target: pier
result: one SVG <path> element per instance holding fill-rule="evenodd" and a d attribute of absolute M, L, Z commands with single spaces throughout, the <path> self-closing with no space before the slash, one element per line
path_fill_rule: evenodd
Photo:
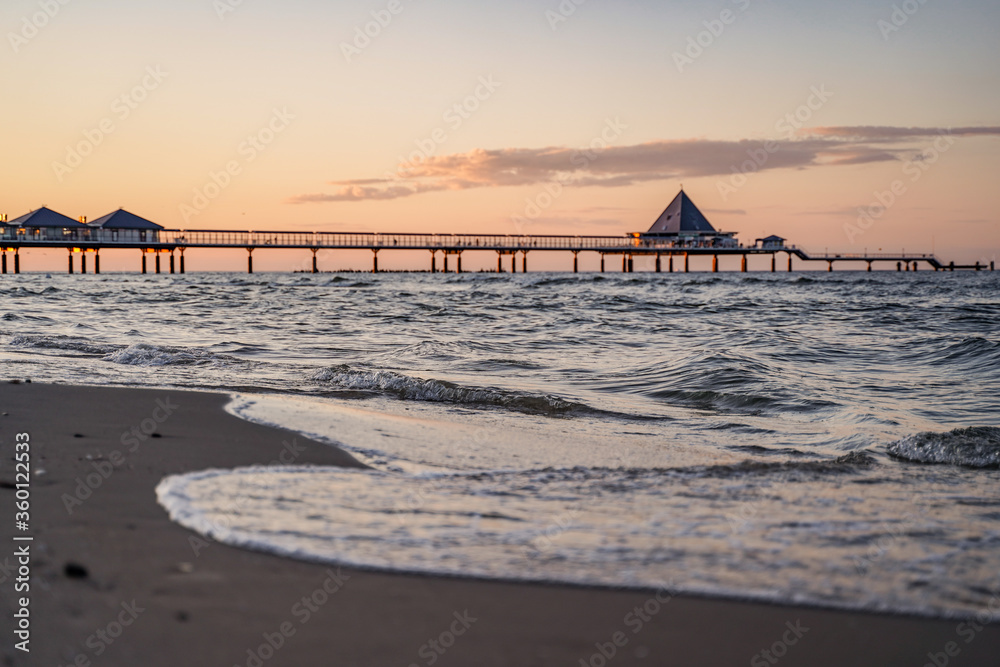
<path fill-rule="evenodd" d="M 70 273 L 74 272 L 74 257 L 79 257 L 80 273 L 87 273 L 87 256 L 93 257 L 93 271 L 100 273 L 100 251 L 133 249 L 140 251 L 140 271 L 185 273 L 185 252 L 192 249 L 234 249 L 246 252 L 248 273 L 253 273 L 253 253 L 272 249 L 300 249 L 312 253 L 312 272 L 319 272 L 315 254 L 321 250 L 368 250 L 372 252 L 372 271 L 378 272 L 379 253 L 391 250 L 423 250 L 429 252 L 428 267 L 431 272 L 462 272 L 462 254 L 473 252 L 491 252 L 496 254 L 498 272 L 527 272 L 529 253 L 564 252 L 573 254 L 573 272 L 579 272 L 579 253 L 586 252 L 600 253 L 602 271 L 618 262 L 607 263 L 609 256 L 620 258 L 623 272 L 632 272 L 635 257 L 651 256 L 657 272 L 689 272 L 691 257 L 708 256 L 712 258 L 712 271 L 719 272 L 719 258 L 740 257 L 740 271 L 747 272 L 747 257 L 758 255 L 771 256 L 771 271 L 794 270 L 793 260 L 825 263 L 830 272 L 836 263 L 865 262 L 870 272 L 875 263 L 888 264 L 901 271 L 915 271 L 922 267 L 935 270 L 994 270 L 994 263 L 967 265 L 943 262 L 933 254 L 895 253 L 834 253 L 814 254 L 796 246 L 724 248 L 623 236 L 551 236 L 529 235 L 419 234 L 225 231 L 219 230 L 163 230 L 147 240 L 113 239 L 97 230 L 86 232 L 66 230 L 60 239 L 41 239 L 19 234 L 2 238 L 2 273 L 21 271 L 21 250 L 32 248 L 65 248 L 68 252 Z"/>
<path fill-rule="evenodd" d="M 579 253 L 599 253 L 601 273 L 621 259 L 621 272 L 633 272 L 636 257 L 652 257 L 655 272 L 690 272 L 690 257 L 711 256 L 713 272 L 718 272 L 721 258 L 740 257 L 740 271 L 748 272 L 748 258 L 759 255 L 770 256 L 770 271 L 794 271 L 796 258 L 800 263 L 824 263 L 830 272 L 838 262 L 865 262 L 870 272 L 876 263 L 901 271 L 994 270 L 994 263 L 965 265 L 942 261 L 933 254 L 895 253 L 811 253 L 774 235 L 747 246 L 738 242 L 733 232 L 717 232 L 682 191 L 647 232 L 602 236 L 397 233 L 284 231 L 170 230 L 120 209 L 89 224 L 43 208 L 9 222 L 0 217 L 0 272 L 21 273 L 21 250 L 33 248 L 66 248 L 68 255 L 68 272 L 88 273 L 88 257 L 93 257 L 93 273 L 100 273 L 100 252 L 112 250 L 134 250 L 140 253 L 140 272 L 185 273 L 185 252 L 194 249 L 235 249 L 246 253 L 248 273 L 253 273 L 253 253 L 274 249 L 298 249 L 312 253 L 311 272 L 319 273 L 317 254 L 320 250 L 369 250 L 372 254 L 372 272 L 379 272 L 379 254 L 394 250 L 427 251 L 430 272 L 462 272 L 463 253 L 495 253 L 497 272 L 528 272 L 529 254 L 547 252 L 573 253 L 573 272 L 579 272 Z"/>

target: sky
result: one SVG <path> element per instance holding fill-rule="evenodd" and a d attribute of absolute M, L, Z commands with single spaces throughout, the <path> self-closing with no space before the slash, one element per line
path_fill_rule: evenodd
<path fill-rule="evenodd" d="M 558 1 L 369 0 L 344 4 L 304 0 L 7 0 L 0 9 L 0 70 L 6 94 L 0 108 L 0 211 L 12 219 L 44 204 L 69 216 L 95 218 L 121 207 L 174 229 L 210 229 L 612 235 L 647 229 L 682 186 L 715 225 L 748 241 L 774 233 L 810 250 L 931 252 L 959 263 L 992 260 L 1000 249 L 1000 190 L 992 181 L 1000 169 L 1000 41 L 1000 4 L 990 0 L 874 0 Z M 187 258 L 193 268 L 237 269 L 246 263 L 242 253 L 201 251 Z M 259 269 L 288 270 L 303 262 L 297 253 L 255 254 Z M 368 267 L 371 253 L 342 253 L 323 258 L 324 268 Z M 64 253 L 32 250 L 28 269 L 64 268 Z M 120 251 L 102 255 L 102 268 L 135 270 L 139 257 Z M 384 268 L 424 267 L 426 253 L 379 257 Z M 531 257 L 536 268 L 565 268 L 571 256 Z M 495 256 L 465 258 L 469 268 L 495 266 Z M 580 256 L 585 269 L 599 260 Z"/>

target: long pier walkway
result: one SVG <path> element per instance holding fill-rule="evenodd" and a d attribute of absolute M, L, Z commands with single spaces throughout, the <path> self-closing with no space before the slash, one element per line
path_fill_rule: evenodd
<path fill-rule="evenodd" d="M 476 251 L 497 253 L 497 271 L 503 272 L 506 258 L 510 259 L 510 270 L 516 273 L 519 254 L 522 273 L 528 271 L 528 253 L 561 251 L 573 253 L 574 272 L 578 272 L 580 252 L 600 253 L 603 272 L 607 256 L 621 256 L 623 272 L 631 272 L 635 256 L 655 256 L 655 271 L 690 271 L 690 256 L 712 256 L 712 271 L 719 271 L 719 257 L 741 256 L 741 271 L 746 272 L 748 256 L 770 255 L 772 271 L 777 271 L 779 253 L 787 254 L 787 271 L 793 271 L 793 258 L 808 262 L 826 262 L 830 272 L 837 262 L 866 262 L 869 272 L 875 262 L 895 263 L 897 270 L 915 271 L 921 263 L 935 270 L 994 270 L 994 263 L 967 265 L 941 262 L 934 254 L 892 253 L 835 253 L 811 254 L 796 246 L 782 244 L 724 247 L 708 241 L 685 241 L 651 238 L 641 234 L 609 236 L 371 233 L 200 230 L 159 230 L 151 231 L 100 229 L 27 230 L 26 234 L 9 227 L 0 237 L 3 274 L 8 272 L 8 253 L 13 253 L 13 273 L 20 273 L 20 251 L 29 248 L 66 248 L 69 252 L 69 273 L 74 271 L 74 255 L 80 256 L 80 271 L 87 273 L 87 255 L 94 255 L 94 273 L 100 273 L 100 250 L 137 249 L 141 251 L 143 273 L 147 272 L 147 255 L 154 255 L 156 273 L 160 272 L 160 255 L 169 255 L 169 273 L 175 273 L 175 253 L 179 258 L 179 273 L 185 272 L 184 253 L 191 249 L 220 248 L 241 249 L 248 254 L 248 272 L 253 273 L 253 253 L 269 249 L 304 249 L 312 252 L 312 272 L 318 272 L 317 253 L 321 250 L 370 250 L 373 254 L 372 271 L 378 272 L 379 253 L 391 250 L 425 250 L 431 253 L 430 271 L 438 272 L 438 252 L 443 257 L 440 270 L 462 272 L 462 254 Z M 456 260 L 450 270 L 450 259 Z"/>

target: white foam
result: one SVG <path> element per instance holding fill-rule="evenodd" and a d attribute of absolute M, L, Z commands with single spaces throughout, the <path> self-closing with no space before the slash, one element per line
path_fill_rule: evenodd
<path fill-rule="evenodd" d="M 700 446 L 682 441 L 657 441 L 649 436 L 659 431 L 636 424 L 623 425 L 584 419 L 556 420 L 536 415 L 510 415 L 501 411 L 441 410 L 438 406 L 379 399 L 346 403 L 305 396 L 236 394 L 226 409 L 235 415 L 253 422 L 289 429 L 344 448 L 377 468 L 414 471 L 439 470 L 455 471 L 496 470 L 581 466 L 650 468 L 735 462 L 739 457 L 711 446 Z"/>
<path fill-rule="evenodd" d="M 971 427 L 959 429 L 944 433 L 926 432 L 908 436 L 887 446 L 887 451 L 894 456 L 911 461 L 926 463 L 948 464 L 982 468 L 1000 468 L 1000 428 L 990 427 Z"/>
<path fill-rule="evenodd" d="M 653 589 L 664 587 L 684 592 L 835 607 L 968 617 L 987 606 L 990 595 L 982 590 L 996 578 L 999 549 L 964 543 L 960 536 L 977 533 L 991 524 L 971 517 L 949 499 L 953 489 L 930 478 L 917 480 L 921 493 L 911 500 L 892 493 L 879 495 L 877 486 L 865 486 L 867 498 L 858 497 L 854 480 L 868 472 L 803 473 L 792 468 L 746 474 L 720 470 L 617 470 L 581 468 L 502 472 L 411 474 L 318 467 L 260 467 L 202 472 L 165 478 L 157 488 L 158 499 L 177 523 L 227 544 L 308 560 L 362 568 L 510 580 L 558 582 Z"/>
<path fill-rule="evenodd" d="M 224 364 L 236 362 L 243 363 L 231 357 L 216 354 L 195 348 L 188 349 L 174 348 L 138 343 L 108 353 L 101 359 L 112 363 L 133 366 L 161 366 L 184 365 Z"/>
<path fill-rule="evenodd" d="M 389 392 L 401 398 L 412 400 L 502 407 L 532 413 L 555 413 L 566 412 L 576 407 L 586 407 L 555 396 L 532 394 L 499 389 L 468 387 L 434 379 L 417 378 L 387 370 L 372 370 L 354 369 L 345 365 L 322 369 L 312 376 L 313 380 L 324 382 L 346 389 Z"/>

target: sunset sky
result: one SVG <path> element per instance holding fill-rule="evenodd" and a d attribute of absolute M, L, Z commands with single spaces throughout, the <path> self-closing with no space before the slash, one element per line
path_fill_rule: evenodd
<path fill-rule="evenodd" d="M 839 2 L 772 0 L 641 2 L 392 0 L 340 3 L 311 0 L 7 0 L 0 9 L 5 44 L 0 51 L 4 87 L 0 210 L 12 219 L 42 205 L 91 220 L 121 206 L 171 228 L 582 234 L 617 234 L 646 229 L 682 186 L 719 229 L 736 230 L 744 241 L 775 232 L 808 249 L 934 251 L 945 260 L 990 261 L 1000 249 L 1000 68 L 1000 5 L 992 0 L 846 0 Z M 203 253 L 188 260 L 198 268 L 241 268 L 243 253 Z M 66 253 L 31 250 L 28 269 L 63 268 Z M 288 269 L 303 258 L 294 253 L 260 254 L 259 268 Z M 138 258 L 122 251 L 101 256 L 108 269 L 134 269 Z M 421 255 L 383 260 L 389 267 L 424 266 Z M 533 258 L 537 268 L 562 268 L 568 258 Z M 369 255 L 344 254 L 340 266 L 367 265 Z M 469 268 L 496 264 L 486 253 Z"/>

